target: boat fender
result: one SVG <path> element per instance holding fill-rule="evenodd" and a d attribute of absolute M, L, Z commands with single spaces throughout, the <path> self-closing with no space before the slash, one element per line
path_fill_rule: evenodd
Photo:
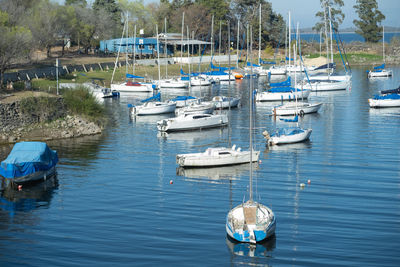
<path fill-rule="evenodd" d="M 270 139 L 270 136 L 267 130 L 266 130 L 262 133 L 263 135 L 266 139 Z"/>
<path fill-rule="evenodd" d="M 301 109 L 299 113 L 302 118 L 305 114 L 306 113 L 302 110 Z"/>

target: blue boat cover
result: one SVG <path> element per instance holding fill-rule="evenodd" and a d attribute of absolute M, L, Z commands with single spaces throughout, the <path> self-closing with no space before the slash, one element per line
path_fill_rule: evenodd
<path fill-rule="evenodd" d="M 286 135 L 286 136 L 290 135 L 294 135 L 305 132 L 304 131 L 304 130 L 299 127 L 292 127 L 288 128 L 278 128 L 276 132 L 271 134 L 271 136 L 281 136 Z"/>
<path fill-rule="evenodd" d="M 378 100 L 393 99 L 400 99 L 400 94 L 387 94 L 385 95 L 375 95 L 373 99 Z"/>
<path fill-rule="evenodd" d="M 383 90 L 379 92 L 382 94 L 392 94 L 397 93 L 395 94 L 400 94 L 400 87 L 395 89 Z"/>
<path fill-rule="evenodd" d="M 291 84 L 291 77 L 289 76 L 286 81 L 274 83 L 270 83 L 270 86 L 273 87 L 277 87 L 290 86 Z"/>
<path fill-rule="evenodd" d="M 189 76 L 189 74 L 184 72 L 181 68 L 180 71 L 181 75 L 184 75 Z M 191 73 L 190 76 L 197 76 L 200 74 L 198 73 Z M 182 77 L 182 81 L 183 80 L 189 80 L 188 76 L 187 78 L 186 76 L 185 79 L 183 79 L 185 77 Z"/>
<path fill-rule="evenodd" d="M 215 76 L 228 75 L 230 74 L 223 71 L 210 71 L 208 72 L 203 72 L 203 74 L 208 75 Z"/>
<path fill-rule="evenodd" d="M 385 63 L 382 63 L 384 64 L 374 67 L 374 70 L 378 70 L 386 68 L 385 67 Z"/>
<path fill-rule="evenodd" d="M 146 99 L 140 101 L 143 103 L 148 102 L 153 100 L 160 101 L 161 101 L 161 94 L 160 92 L 155 95 Z"/>
<path fill-rule="evenodd" d="M 298 115 L 296 115 L 293 119 L 289 119 L 281 118 L 279 119 L 285 122 L 298 122 Z"/>
<path fill-rule="evenodd" d="M 294 92 L 295 90 L 295 88 L 289 87 L 275 87 L 270 89 L 269 88 L 268 92 L 275 93 L 291 92 Z"/>
<path fill-rule="evenodd" d="M 247 62 L 247 66 L 260 67 L 260 65 L 254 64 L 250 63 L 252 62 Z"/>
<path fill-rule="evenodd" d="M 126 78 L 134 78 L 132 79 L 136 78 L 139 79 L 143 79 L 145 78 L 141 76 L 137 76 L 130 74 L 127 73 L 126 76 Z"/>
<path fill-rule="evenodd" d="M 196 97 L 190 96 L 178 96 L 170 100 L 175 101 L 183 101 L 191 99 L 196 99 Z"/>
<path fill-rule="evenodd" d="M 52 150 L 48 147 L 46 143 L 40 142 L 20 142 L 15 144 L 12 150 L 8 156 L 5 160 L 1 162 L 0 167 L 0 175 L 6 178 L 17 178 L 34 173 L 38 171 L 46 171 L 50 169 L 56 165 L 58 161 L 58 156 L 56 151 Z"/>
<path fill-rule="evenodd" d="M 265 61 L 261 59 L 259 59 L 259 64 L 276 64 L 276 62 L 274 61 Z"/>
<path fill-rule="evenodd" d="M 329 64 L 325 64 L 318 67 L 313 70 L 316 70 L 330 69 L 334 68 L 332 69 L 336 69 L 336 63 L 327 63 Z"/>
<path fill-rule="evenodd" d="M 294 61 L 294 58 L 290 58 L 290 61 Z M 289 57 L 286 57 L 286 60 L 289 60 Z"/>

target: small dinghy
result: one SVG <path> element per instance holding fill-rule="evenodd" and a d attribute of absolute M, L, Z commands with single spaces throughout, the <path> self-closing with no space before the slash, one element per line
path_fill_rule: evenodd
<path fill-rule="evenodd" d="M 299 127 L 292 127 L 288 128 L 281 128 L 279 129 L 275 132 L 270 135 L 267 131 L 262 132 L 267 141 L 268 145 L 272 145 L 289 144 L 301 142 L 308 140 L 312 132 L 312 129 L 303 129 Z"/>
<path fill-rule="evenodd" d="M 252 151 L 253 155 L 250 158 L 250 151 L 241 151 L 240 147 L 237 150 L 235 145 L 231 148 L 220 147 L 214 148 L 207 148 L 205 152 L 198 153 L 178 154 L 176 157 L 176 161 L 179 166 L 184 167 L 208 167 L 230 165 L 234 165 L 238 164 L 249 163 L 251 158 L 253 162 L 259 161 L 258 160 L 260 152 L 258 151 Z"/>
<path fill-rule="evenodd" d="M 47 179 L 55 175 L 56 172 L 55 167 L 58 161 L 58 157 L 57 152 L 49 148 L 46 143 L 40 142 L 21 142 L 15 144 L 12 150 L 8 156 L 0 165 L 0 177 L 4 177 L 7 181 L 11 181 L 12 184 L 21 185 L 32 183 Z"/>
<path fill-rule="evenodd" d="M 228 124 L 228 119 L 227 115 L 223 114 L 219 115 L 207 114 L 187 114 L 173 118 L 165 119 L 157 122 L 157 126 L 158 130 L 163 132 L 178 131 L 201 129 L 224 126 Z"/>
<path fill-rule="evenodd" d="M 240 99 L 235 97 L 217 96 L 216 96 L 212 98 L 212 101 L 217 109 L 221 109 L 220 108 L 224 109 L 237 107 L 240 101 Z"/>

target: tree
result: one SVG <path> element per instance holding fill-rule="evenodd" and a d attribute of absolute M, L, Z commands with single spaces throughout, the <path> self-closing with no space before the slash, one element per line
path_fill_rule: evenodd
<path fill-rule="evenodd" d="M 10 26 L 9 21 L 9 17 L 7 13 L 0 10 L 0 71 L 0 88 L 4 87 L 4 75 L 5 71 L 11 67 L 11 64 L 15 63 L 19 59 L 24 58 L 29 55 L 31 45 L 31 41 L 32 37 L 29 29 L 23 27 L 17 26 Z"/>
<path fill-rule="evenodd" d="M 65 2 L 65 6 L 78 5 L 81 7 L 86 7 L 87 5 L 87 1 L 85 0 L 66 0 Z"/>
<path fill-rule="evenodd" d="M 344 1 L 342 0 L 320 0 L 322 11 L 317 12 L 315 16 L 320 18 L 320 22 L 317 22 L 315 26 L 312 28 L 317 32 L 318 32 L 325 27 L 325 16 L 328 20 L 329 12 L 329 6 L 331 9 L 331 16 L 332 22 L 334 29 L 338 29 L 340 24 L 342 23 L 345 17 L 345 16 L 341 10 L 341 7 L 345 6 L 344 5 Z"/>
<path fill-rule="evenodd" d="M 115 0 L 95 0 L 92 6 L 93 10 L 94 10 L 97 12 L 100 10 L 104 10 L 111 15 L 111 16 L 115 22 L 121 22 L 121 11 L 118 4 L 117 4 Z"/>
<path fill-rule="evenodd" d="M 353 20 L 354 25 L 357 27 L 356 33 L 364 37 L 366 42 L 378 42 L 382 38 L 381 33 L 382 27 L 378 26 L 385 17 L 378 9 L 378 5 L 376 0 L 357 0 L 356 5 L 354 5 L 355 10 L 361 20 Z"/>

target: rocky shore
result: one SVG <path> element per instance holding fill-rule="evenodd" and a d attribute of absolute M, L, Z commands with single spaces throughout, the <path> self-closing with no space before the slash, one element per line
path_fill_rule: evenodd
<path fill-rule="evenodd" d="M 26 141 L 30 140 L 43 141 L 57 139 L 70 138 L 88 135 L 101 134 L 103 126 L 77 115 L 69 115 L 67 111 L 62 97 L 55 96 L 44 93 L 35 93 L 29 92 L 28 97 L 24 91 L 25 95 L 17 94 L 7 96 L 0 99 L 0 144 L 13 143 L 20 141 Z M 30 105 L 23 101 L 28 98 L 39 101 L 47 98 L 48 104 L 44 110 L 39 108 L 43 103 L 35 105 L 34 108 L 28 106 Z"/>

